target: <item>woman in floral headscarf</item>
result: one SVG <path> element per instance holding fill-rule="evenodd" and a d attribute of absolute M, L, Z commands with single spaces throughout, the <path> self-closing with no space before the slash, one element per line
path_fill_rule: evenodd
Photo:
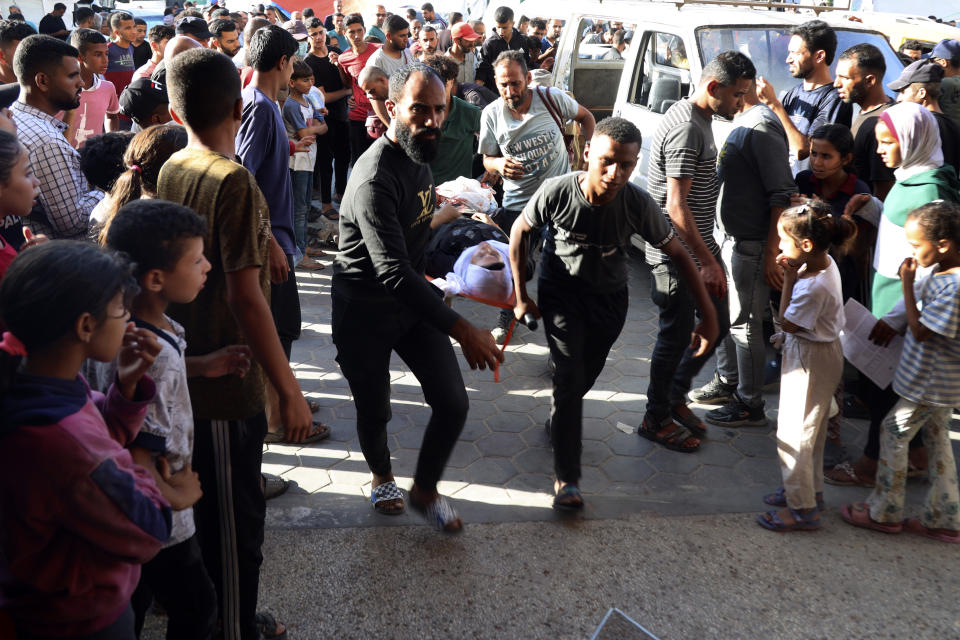
<path fill-rule="evenodd" d="M 894 309 L 902 299 L 902 288 L 898 271 L 905 258 L 913 254 L 904 232 L 907 215 L 916 208 L 936 200 L 960 201 L 960 183 L 953 168 L 944 166 L 939 127 L 935 118 L 929 110 L 915 103 L 899 103 L 880 114 L 875 128 L 877 151 L 886 166 L 894 169 L 897 180 L 884 201 L 875 248 L 871 311 L 879 319 L 869 337 L 879 344 L 885 345 L 907 325 L 902 305 Z M 867 442 L 862 457 L 853 463 L 845 461 L 825 472 L 825 481 L 837 485 L 873 486 L 879 455 L 879 434 L 881 422 L 898 398 L 891 386 L 881 390 L 864 377 L 861 381 L 860 396 L 868 406 L 870 417 Z M 918 438 L 914 440 L 910 454 L 911 473 L 922 473 L 927 467 L 926 452 Z"/>

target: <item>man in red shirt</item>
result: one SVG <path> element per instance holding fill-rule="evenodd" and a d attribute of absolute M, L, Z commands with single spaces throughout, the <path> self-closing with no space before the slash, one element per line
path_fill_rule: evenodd
<path fill-rule="evenodd" d="M 345 20 L 347 38 L 352 49 L 340 55 L 337 64 L 344 84 L 351 87 L 354 105 L 350 110 L 348 116 L 350 130 L 351 163 L 353 164 L 374 141 L 367 133 L 365 124 L 368 113 L 373 113 L 371 104 L 360 85 L 359 76 L 369 58 L 381 45 L 364 42 L 365 30 L 362 15 L 355 13 L 347 16 Z"/>

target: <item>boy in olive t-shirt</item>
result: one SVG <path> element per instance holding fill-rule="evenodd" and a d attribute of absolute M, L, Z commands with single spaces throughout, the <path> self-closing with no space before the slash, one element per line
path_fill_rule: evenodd
<path fill-rule="evenodd" d="M 204 253 L 211 265 L 204 288 L 193 303 L 169 308 L 169 314 L 184 326 L 189 346 L 186 355 L 202 355 L 229 344 L 248 343 L 254 356 L 250 372 L 242 378 L 189 379 L 195 422 L 194 469 L 199 475 L 204 495 L 194 508 L 203 559 L 217 590 L 224 638 L 254 640 L 259 637 L 256 608 L 266 505 L 260 483 L 263 439 L 268 428 L 264 411 L 265 375 L 280 394 L 280 414 L 289 437 L 299 442 L 312 426 L 312 416 L 282 350 L 267 300 L 269 293 L 268 244 L 270 236 L 269 209 L 253 175 L 235 158 L 235 137 L 240 124 L 242 108 L 240 81 L 231 59 L 210 49 L 194 49 L 177 55 L 167 66 L 167 81 L 172 116 L 188 130 L 188 147 L 174 154 L 164 165 L 158 179 L 158 197 L 190 207 L 208 222 Z"/>

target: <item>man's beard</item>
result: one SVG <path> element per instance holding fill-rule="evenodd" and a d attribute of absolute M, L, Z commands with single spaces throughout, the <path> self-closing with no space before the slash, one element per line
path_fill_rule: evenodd
<path fill-rule="evenodd" d="M 792 77 L 800 79 L 806 79 L 814 70 L 812 63 L 811 64 L 801 65 L 797 65 L 797 70 L 791 73 Z"/>
<path fill-rule="evenodd" d="M 420 164 L 429 164 L 437 157 L 441 132 L 440 128 L 429 127 L 414 135 L 411 128 L 398 118 L 395 122 L 395 132 L 398 144 L 411 159 Z M 423 137 L 429 134 L 436 134 L 433 139 Z"/>
<path fill-rule="evenodd" d="M 850 89 L 844 102 L 848 104 L 852 103 L 861 104 L 867 94 L 867 90 L 863 82 L 853 85 Z"/>
<path fill-rule="evenodd" d="M 526 96 L 525 92 L 518 95 L 511 96 L 509 99 L 505 99 L 505 102 L 507 102 L 509 108 L 514 111 L 517 111 L 523 104 Z"/>
<path fill-rule="evenodd" d="M 78 108 L 80 105 L 80 99 L 79 95 L 71 95 L 61 100 L 53 101 L 53 106 L 62 111 L 69 111 Z"/>

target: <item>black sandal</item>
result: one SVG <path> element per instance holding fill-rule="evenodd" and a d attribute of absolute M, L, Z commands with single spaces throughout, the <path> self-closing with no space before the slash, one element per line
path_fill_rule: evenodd
<path fill-rule="evenodd" d="M 267 612 L 258 612 L 255 618 L 258 629 L 262 637 L 266 640 L 285 640 L 287 637 L 287 631 L 285 626 L 278 622 L 273 615 Z M 283 631 L 278 633 L 277 628 L 283 626 Z"/>
<path fill-rule="evenodd" d="M 647 417 L 645 416 L 638 430 L 638 434 L 642 437 L 661 445 L 667 449 L 684 453 L 692 453 L 698 450 L 700 446 L 699 441 L 696 447 L 688 447 L 682 446 L 692 439 L 700 440 L 693 435 L 689 429 L 671 420 L 669 425 L 663 424 L 653 428 L 648 427 Z M 658 435 L 660 431 L 671 426 L 674 427 L 663 435 Z"/>

